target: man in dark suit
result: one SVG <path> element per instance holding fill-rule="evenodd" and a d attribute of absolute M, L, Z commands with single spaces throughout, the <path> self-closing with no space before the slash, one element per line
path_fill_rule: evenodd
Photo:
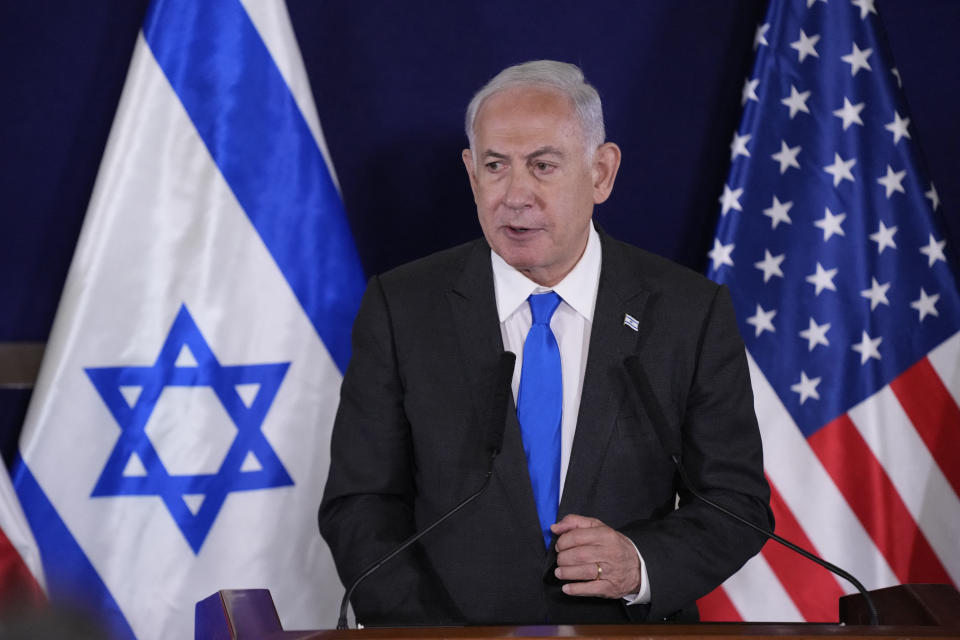
<path fill-rule="evenodd" d="M 358 621 L 368 624 L 559 623 L 696 620 L 695 600 L 723 581 L 761 548 L 762 538 L 684 492 L 657 433 L 676 440 L 691 479 L 703 493 L 761 526 L 773 526 L 745 355 L 727 290 L 695 273 L 610 238 L 592 224 L 593 207 L 609 197 L 620 162 L 620 149 L 604 139 L 600 99 L 575 66 L 540 60 L 504 70 L 475 96 L 466 114 L 470 148 L 462 152 L 485 238 L 405 265 L 370 281 L 353 330 L 353 356 L 345 376 L 332 442 L 331 469 L 318 519 L 344 583 L 350 583 L 365 567 L 478 488 L 488 471 L 487 434 L 502 415 L 491 415 L 497 364 L 504 349 L 518 353 L 511 408 L 490 486 L 480 498 L 370 577 L 353 595 Z M 636 354 L 655 412 L 631 403 L 623 362 Z M 663 424 L 653 425 L 650 416 L 662 415 Z"/>

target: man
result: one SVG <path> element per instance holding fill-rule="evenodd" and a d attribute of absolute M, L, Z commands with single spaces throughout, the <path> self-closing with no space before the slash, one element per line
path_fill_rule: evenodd
<path fill-rule="evenodd" d="M 599 96 L 574 65 L 541 60 L 505 69 L 475 96 L 467 110 L 468 148 L 462 154 L 485 239 L 432 255 L 371 279 L 355 324 L 353 356 L 345 376 L 333 435 L 331 468 L 318 520 L 346 585 L 364 568 L 481 486 L 490 464 L 485 445 L 491 426 L 504 417 L 490 414 L 498 359 L 504 349 L 518 354 L 501 455 L 495 459 L 491 484 L 481 497 L 370 577 L 354 594 L 357 620 L 369 625 L 475 623 L 570 623 L 696 620 L 695 601 L 739 568 L 763 543 L 759 536 L 690 496 L 678 485 L 673 465 L 658 440 L 658 429 L 678 439 L 687 472 L 700 490 L 760 526 L 772 526 L 745 355 L 727 291 L 699 275 L 602 234 L 592 225 L 592 208 L 610 195 L 620 162 L 620 149 L 605 139 Z M 660 411 L 649 412 L 632 404 L 623 362 L 635 354 Z M 650 423 L 658 412 L 667 424 Z"/>

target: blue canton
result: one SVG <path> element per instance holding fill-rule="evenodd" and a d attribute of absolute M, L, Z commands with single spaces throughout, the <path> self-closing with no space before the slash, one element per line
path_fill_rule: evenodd
<path fill-rule="evenodd" d="M 281 384 L 290 363 L 227 365 L 220 364 L 185 306 L 181 307 L 153 366 L 93 367 L 84 369 L 121 429 L 121 434 L 92 492 L 92 497 L 129 496 L 160 496 L 194 553 L 198 553 L 229 493 L 294 485 L 293 481 L 261 430 L 262 424 Z M 167 471 L 145 429 L 164 387 L 210 387 L 236 427 L 237 433 L 216 473 L 174 475 Z M 247 407 L 237 390 L 237 385 L 259 384 L 258 392 Z M 123 475 L 134 453 L 146 469 L 144 475 Z M 175 364 L 183 347 L 187 347 L 196 360 L 196 365 L 184 366 Z M 120 391 L 128 386 L 142 389 L 134 403 L 129 404 Z M 184 496 L 202 496 L 203 500 L 195 514 L 188 506 Z M 260 468 L 248 470 L 240 469 L 251 453 Z"/>
<path fill-rule="evenodd" d="M 721 215 L 707 273 L 715 280 L 730 286 L 746 346 L 803 433 L 808 436 L 883 387 L 960 328 L 960 300 L 939 218 L 939 199 L 934 186 L 922 174 L 915 135 L 899 85 L 900 78 L 887 52 L 872 0 L 824 2 L 797 0 L 771 3 L 767 21 L 756 33 L 757 58 L 742 90 L 743 118 L 731 144 L 732 167 L 721 197 Z"/>

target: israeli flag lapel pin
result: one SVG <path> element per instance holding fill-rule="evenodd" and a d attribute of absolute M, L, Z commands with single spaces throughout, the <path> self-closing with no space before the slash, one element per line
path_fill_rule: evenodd
<path fill-rule="evenodd" d="M 638 331 L 639 324 L 638 320 L 629 314 L 625 314 L 624 319 L 624 324 L 636 332 Z"/>

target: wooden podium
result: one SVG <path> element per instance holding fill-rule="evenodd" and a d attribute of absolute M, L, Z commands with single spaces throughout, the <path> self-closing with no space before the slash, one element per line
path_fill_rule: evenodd
<path fill-rule="evenodd" d="M 634 625 L 457 627 L 375 628 L 356 630 L 283 630 L 269 591 L 264 589 L 240 590 L 224 590 L 196 603 L 196 640 L 464 640 L 488 640 L 496 638 L 571 638 L 605 640 L 709 639 L 722 640 L 746 637 L 835 638 L 960 638 L 960 593 L 950 585 L 901 585 L 871 592 L 881 614 L 881 626 L 866 626 L 866 606 L 859 594 L 842 597 L 840 601 L 840 624 L 804 623 L 705 623 L 689 625 Z"/>

